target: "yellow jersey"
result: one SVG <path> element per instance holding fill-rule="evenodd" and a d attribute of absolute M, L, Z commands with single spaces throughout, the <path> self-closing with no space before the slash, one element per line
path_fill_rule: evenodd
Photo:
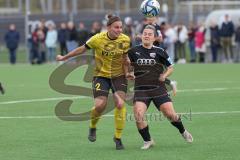
<path fill-rule="evenodd" d="M 107 32 L 102 32 L 95 35 L 88 40 L 85 45 L 88 49 L 89 48 L 95 49 L 95 71 L 94 76 L 99 76 L 109 78 L 116 77 L 124 74 L 123 65 L 123 55 L 126 54 L 129 49 L 130 45 L 130 41 L 129 37 L 123 34 L 121 34 L 118 38 L 113 40 L 108 37 Z"/>

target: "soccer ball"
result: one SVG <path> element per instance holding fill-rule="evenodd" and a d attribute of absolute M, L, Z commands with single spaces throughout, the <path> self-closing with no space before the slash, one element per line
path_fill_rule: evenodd
<path fill-rule="evenodd" d="M 156 0 L 144 0 L 141 4 L 140 9 L 144 16 L 149 17 L 153 17 L 159 15 L 160 11 L 160 5 L 158 1 Z"/>

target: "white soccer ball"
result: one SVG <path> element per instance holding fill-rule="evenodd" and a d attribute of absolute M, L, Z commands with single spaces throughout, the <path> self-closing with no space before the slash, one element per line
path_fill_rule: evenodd
<path fill-rule="evenodd" d="M 156 0 L 144 0 L 141 4 L 140 9 L 143 15 L 147 17 L 154 17 L 158 15 L 159 15 L 160 11 L 160 5 L 158 1 Z"/>

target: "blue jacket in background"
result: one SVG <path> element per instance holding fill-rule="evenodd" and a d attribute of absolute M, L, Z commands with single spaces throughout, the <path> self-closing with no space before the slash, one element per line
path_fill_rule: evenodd
<path fill-rule="evenodd" d="M 19 43 L 20 37 L 19 31 L 18 33 L 16 30 L 9 30 L 5 35 L 4 39 L 6 43 L 7 48 L 11 50 L 17 49 Z"/>
<path fill-rule="evenodd" d="M 215 45 L 218 46 L 220 45 L 220 34 L 218 26 L 213 26 L 215 27 L 210 27 L 210 39 L 211 45 Z"/>
<path fill-rule="evenodd" d="M 227 22 L 223 22 L 221 28 L 220 33 L 222 38 L 223 37 L 232 37 L 234 33 L 234 26 L 232 22 L 230 20 L 229 22 L 225 23 Z"/>
<path fill-rule="evenodd" d="M 58 31 L 58 41 L 61 43 L 65 43 L 67 40 L 67 29 L 61 29 L 59 30 Z"/>

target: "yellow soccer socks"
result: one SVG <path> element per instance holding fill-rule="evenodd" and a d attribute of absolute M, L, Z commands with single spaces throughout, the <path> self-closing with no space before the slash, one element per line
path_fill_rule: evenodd
<path fill-rule="evenodd" d="M 122 134 L 122 131 L 125 126 L 126 116 L 126 107 L 124 106 L 120 109 L 119 110 L 116 106 L 114 110 L 115 127 L 115 138 L 120 139 Z"/>
<path fill-rule="evenodd" d="M 96 111 L 95 107 L 93 107 L 91 111 L 91 116 L 90 114 L 91 118 L 90 123 L 90 128 L 96 128 L 96 125 L 100 118 L 101 114 Z"/>
<path fill-rule="evenodd" d="M 115 128 L 115 132 L 114 134 L 115 138 L 120 139 L 122 134 L 122 131 L 125 126 L 126 116 L 126 107 L 124 106 L 120 109 L 119 109 L 116 107 L 115 106 L 114 112 Z M 91 128 L 96 128 L 96 125 L 99 120 L 101 116 L 101 114 L 96 111 L 94 107 L 91 111 L 90 129 Z"/>

